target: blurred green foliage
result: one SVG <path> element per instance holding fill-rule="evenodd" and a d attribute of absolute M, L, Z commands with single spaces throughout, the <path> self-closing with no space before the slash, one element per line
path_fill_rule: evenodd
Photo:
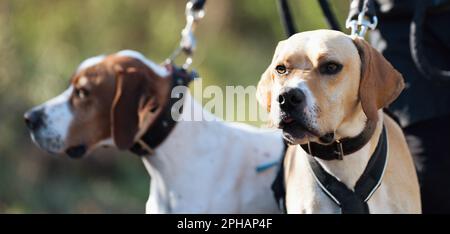
<path fill-rule="evenodd" d="M 111 53 L 124 49 L 138 50 L 154 61 L 163 61 L 178 44 L 180 31 L 185 23 L 184 12 L 185 0 L 128 0 L 124 1 L 96 0 L 1 0 L 0 5 L 0 213 L 142 213 L 148 196 L 149 178 L 139 158 L 126 152 L 117 152 L 113 150 L 98 150 L 95 154 L 80 160 L 71 160 L 64 156 L 51 156 L 39 150 L 32 144 L 22 119 L 23 113 L 28 109 L 56 95 L 66 88 L 70 76 L 81 61 L 94 55 Z M 277 42 L 284 38 L 284 31 L 280 24 L 275 0 L 210 0 L 207 4 L 207 15 L 198 28 L 198 47 L 194 65 L 203 78 L 203 85 L 255 85 L 270 60 Z M 327 27 L 316 0 L 290 0 L 298 29 L 303 31 Z M 348 0 L 334 0 L 332 5 L 340 21 L 344 22 Z"/>

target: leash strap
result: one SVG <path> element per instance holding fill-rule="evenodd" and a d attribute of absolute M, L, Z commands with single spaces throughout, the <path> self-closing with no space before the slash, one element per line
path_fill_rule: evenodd
<path fill-rule="evenodd" d="M 370 213 L 367 203 L 370 198 L 377 189 L 381 183 L 387 163 L 387 155 L 388 151 L 386 130 L 384 126 L 376 148 L 369 161 L 363 173 L 358 180 L 353 191 L 333 176 L 326 172 L 313 156 L 309 156 L 308 159 L 311 170 L 319 186 L 328 197 L 340 207 L 343 214 L 366 214 Z"/>
<path fill-rule="evenodd" d="M 292 16 L 288 2 L 288 0 L 278 0 L 278 5 L 279 13 L 281 18 L 281 22 L 285 30 L 285 34 L 286 34 L 288 38 L 298 32 L 297 31 L 294 20 Z M 334 30 L 340 31 L 340 27 L 337 19 L 330 7 L 328 0 L 318 0 L 318 2 L 330 28 Z"/>
<path fill-rule="evenodd" d="M 338 21 L 331 8 L 328 0 L 318 0 L 320 6 L 327 22 L 329 26 L 332 30 L 341 31 Z"/>
<path fill-rule="evenodd" d="M 278 0 L 278 8 L 280 13 L 281 21 L 282 24 L 285 30 L 285 34 L 289 37 L 295 34 L 297 31 L 292 15 L 290 9 L 289 4 L 287 0 Z"/>
<path fill-rule="evenodd" d="M 424 52 L 426 49 L 423 44 L 424 38 L 424 32 L 427 32 L 425 21 L 426 19 L 428 9 L 433 5 L 433 1 L 423 0 L 416 0 L 414 16 L 410 28 L 410 35 L 409 39 L 412 59 L 422 76 L 431 81 L 439 81 L 436 83 L 443 82 L 450 82 L 450 70 L 442 70 L 433 65 L 433 61 L 429 60 Z M 450 5 L 450 1 L 443 1 L 443 6 Z"/>

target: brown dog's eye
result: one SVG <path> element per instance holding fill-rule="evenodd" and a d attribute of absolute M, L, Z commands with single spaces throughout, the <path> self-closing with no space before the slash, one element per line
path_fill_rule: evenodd
<path fill-rule="evenodd" d="M 98 75 L 97 71 L 96 70 L 92 70 L 92 69 L 86 72 L 86 74 L 87 77 L 97 77 Z"/>
<path fill-rule="evenodd" d="M 76 89 L 75 92 L 75 94 L 78 98 L 83 99 L 87 98 L 89 95 L 89 91 L 85 90 L 87 89 L 79 88 L 81 89 Z"/>
<path fill-rule="evenodd" d="M 323 64 L 319 67 L 319 69 L 320 73 L 326 75 L 332 75 L 336 74 L 341 71 L 343 66 L 340 64 L 333 62 L 327 62 Z"/>
<path fill-rule="evenodd" d="M 277 73 L 282 75 L 287 73 L 287 68 L 283 65 L 278 65 L 277 67 L 276 65 L 275 71 L 276 69 Z"/>

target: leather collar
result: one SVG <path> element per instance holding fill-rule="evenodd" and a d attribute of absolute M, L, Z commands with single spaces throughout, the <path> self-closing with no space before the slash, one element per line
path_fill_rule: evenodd
<path fill-rule="evenodd" d="M 306 144 L 300 146 L 309 154 L 324 160 L 342 160 L 345 155 L 351 154 L 361 149 L 365 145 L 366 145 L 371 138 L 375 130 L 376 126 L 376 122 L 370 121 L 368 120 L 362 132 L 356 136 L 351 138 L 344 138 L 340 140 L 337 140 L 332 143 L 328 145 L 325 145 L 313 142 Z"/>
<path fill-rule="evenodd" d="M 174 128 L 176 126 L 177 120 L 173 119 L 172 114 L 172 109 L 173 105 L 179 101 L 184 98 L 184 94 L 174 98 L 171 96 L 171 92 L 169 92 L 167 97 L 169 100 L 168 104 L 164 108 L 164 109 L 151 126 L 147 130 L 142 136 L 129 150 L 133 153 L 139 156 L 148 155 L 154 155 L 154 149 L 160 145 L 168 136 Z M 197 75 L 195 72 L 189 72 L 182 68 L 177 67 L 172 64 L 168 65 L 173 71 L 173 75 L 172 89 L 177 86 L 188 86 L 191 81 L 194 80 Z"/>

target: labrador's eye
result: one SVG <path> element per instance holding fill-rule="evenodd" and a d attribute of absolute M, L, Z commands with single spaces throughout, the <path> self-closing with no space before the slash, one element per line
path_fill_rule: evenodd
<path fill-rule="evenodd" d="M 87 90 L 83 88 L 80 88 L 75 90 L 75 94 L 78 98 L 83 99 L 87 98 L 89 95 L 89 91 L 87 91 Z"/>
<path fill-rule="evenodd" d="M 327 62 L 323 64 L 319 67 L 319 69 L 320 73 L 326 75 L 333 75 L 339 73 L 342 69 L 343 66 L 340 64 L 333 62 Z"/>
<path fill-rule="evenodd" d="M 275 71 L 276 69 L 277 73 L 282 75 L 287 73 L 287 68 L 283 65 L 278 65 L 277 67 L 276 65 Z"/>

